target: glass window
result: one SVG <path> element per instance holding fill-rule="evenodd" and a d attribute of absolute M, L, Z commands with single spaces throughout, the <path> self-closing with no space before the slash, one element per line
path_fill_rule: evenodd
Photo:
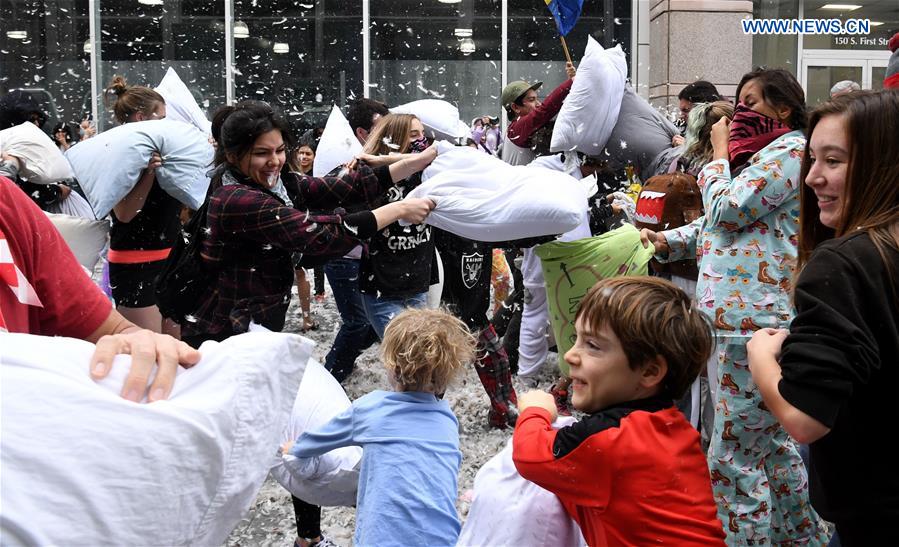
<path fill-rule="evenodd" d="M 26 89 L 48 114 L 48 120 L 43 129 L 49 133 L 57 122 L 71 122 L 75 130 L 86 112 L 91 111 L 89 57 L 83 47 L 89 36 L 88 2 L 83 0 L 0 0 L 0 11 L 3 15 L 0 34 L 0 95 L 15 89 Z"/>
<path fill-rule="evenodd" d="M 798 35 L 754 35 L 752 39 L 752 55 L 753 67 L 762 66 L 772 68 L 782 68 L 788 70 L 795 76 L 799 77 L 797 64 L 798 54 Z M 799 0 L 753 0 L 753 19 L 794 19 L 799 17 Z"/>
<path fill-rule="evenodd" d="M 234 0 L 235 27 L 241 26 L 242 32 L 235 32 L 235 99 L 261 99 L 279 107 L 298 134 L 310 128 L 323 126 L 333 104 L 344 106 L 347 96 L 362 95 L 362 73 L 361 0 L 348 1 L 344 0 L 278 0 L 262 2 L 255 0 Z"/>
<path fill-rule="evenodd" d="M 840 10 L 822 9 L 826 5 L 835 3 L 819 0 L 806 0 L 804 6 L 804 18 L 827 19 L 836 18 L 844 21 L 850 18 L 855 19 L 869 19 L 871 23 L 870 32 L 866 35 L 833 35 L 825 34 L 804 36 L 804 49 L 870 50 L 886 50 L 889 39 L 899 28 L 899 4 L 895 1 L 861 2 L 850 2 L 846 4 L 860 7 L 853 9 L 844 8 Z"/>
<path fill-rule="evenodd" d="M 871 75 L 872 79 L 871 84 L 871 89 L 877 91 L 883 90 L 884 86 L 884 80 L 886 76 L 886 67 L 871 67 Z"/>
<path fill-rule="evenodd" d="M 443 99 L 458 106 L 462 121 L 468 121 L 480 115 L 498 116 L 499 112 L 499 96 L 501 89 L 501 3 L 482 0 L 464 0 L 451 4 L 434 1 L 423 3 L 418 0 L 371 0 L 371 36 L 370 97 L 394 106 L 421 99 Z"/>
<path fill-rule="evenodd" d="M 98 83 L 101 88 L 108 86 L 114 75 L 123 75 L 129 84 L 156 87 L 170 66 L 175 69 L 201 107 L 209 113 L 226 102 L 224 71 L 224 2 L 201 2 L 197 0 L 147 0 L 140 2 L 129 0 L 99 0 L 100 58 Z M 101 129 L 114 123 L 111 99 L 105 115 L 99 120 Z"/>
<path fill-rule="evenodd" d="M 509 0 L 508 67 L 508 81 L 520 80 L 545 82 L 539 93 L 544 97 L 567 78 L 564 69 L 566 60 L 556 25 L 552 16 L 544 3 L 527 0 Z M 627 0 L 584 0 L 581 14 L 575 26 L 565 39 L 575 66 L 583 55 L 589 34 L 605 48 L 620 44 L 630 63 L 631 31 L 631 2 Z"/>
<path fill-rule="evenodd" d="M 856 82 L 862 82 L 863 66 L 808 66 L 807 74 L 806 93 L 806 103 L 811 107 L 830 99 L 830 91 L 833 85 L 844 80 L 850 80 Z"/>

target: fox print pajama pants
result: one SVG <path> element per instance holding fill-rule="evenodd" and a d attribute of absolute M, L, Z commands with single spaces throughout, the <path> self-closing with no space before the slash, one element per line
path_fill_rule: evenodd
<path fill-rule="evenodd" d="M 765 406 L 749 371 L 746 349 L 747 337 L 719 338 L 717 379 L 718 385 L 714 425 L 708 456 L 709 468 L 719 517 L 724 526 L 728 545 L 769 545 L 776 544 L 825 545 L 828 539 L 818 525 L 818 516 L 810 504 L 807 472 L 796 445 Z"/>

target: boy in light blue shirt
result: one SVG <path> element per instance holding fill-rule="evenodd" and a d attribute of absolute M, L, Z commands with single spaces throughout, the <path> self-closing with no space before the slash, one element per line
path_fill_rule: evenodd
<path fill-rule="evenodd" d="M 382 345 L 382 356 L 395 391 L 375 391 L 357 399 L 349 409 L 318 430 L 304 433 L 292 446 L 285 444 L 284 451 L 298 458 L 311 458 L 341 447 L 355 445 L 364 447 L 358 490 L 354 546 L 379 545 L 455 545 L 460 531 L 460 521 L 455 507 L 458 474 L 461 462 L 457 420 L 447 402 L 439 398 L 460 368 L 474 360 L 475 340 L 462 321 L 441 310 L 409 309 L 392 320 L 387 327 Z"/>

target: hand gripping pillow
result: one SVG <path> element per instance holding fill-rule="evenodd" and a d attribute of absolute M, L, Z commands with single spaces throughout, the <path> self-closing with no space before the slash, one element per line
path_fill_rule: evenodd
<path fill-rule="evenodd" d="M 318 457 L 301 460 L 289 455 L 278 457 L 271 469 L 272 476 L 293 495 L 311 504 L 322 506 L 355 506 L 362 447 L 352 446 L 338 449 Z M 352 405 L 338 381 L 319 363 L 310 359 L 300 385 L 289 421 L 281 437 L 282 443 L 295 440 L 305 431 L 318 429 Z"/>
<path fill-rule="evenodd" d="M 212 162 L 214 149 L 200 130 L 184 122 L 164 119 L 129 123 L 113 128 L 70 148 L 65 155 L 98 218 L 105 217 L 128 193 L 137 183 L 153 152 L 158 150 L 164 163 L 156 172 L 156 178 L 162 189 L 192 209 L 198 209 L 204 200 L 209 183 L 206 174 Z"/>
<path fill-rule="evenodd" d="M 564 152 L 575 150 L 591 156 L 598 156 L 605 146 L 618 119 L 627 71 L 625 57 L 619 44 L 605 51 L 592 37 L 588 37 L 588 41 L 585 54 L 579 66 L 569 94 L 565 99 L 556 119 L 551 139 L 550 150 L 556 152 Z"/>
<path fill-rule="evenodd" d="M 424 182 L 410 193 L 407 197 L 427 197 L 435 200 L 436 206 L 424 222 L 469 239 L 487 242 L 503 241 L 565 233 L 579 225 L 587 205 L 587 196 L 584 185 L 567 174 L 537 166 L 511 166 L 499 159 L 469 147 L 455 147 L 445 142 L 439 142 L 439 155 L 423 174 Z"/>
<path fill-rule="evenodd" d="M 313 344 L 300 336 L 276 333 L 247 333 L 219 343 L 207 342 L 201 347 L 202 361 L 190 369 L 180 369 L 170 400 L 138 405 L 118 396 L 130 363 L 130 356 L 117 356 L 110 377 L 99 384 L 90 379 L 87 367 L 95 346 L 79 340 L 18 334 L 0 334 L 3 355 L 0 376 L 3 420 L 0 438 L 0 464 L 3 525 L 43 537 L 49 545 L 221 545 L 252 503 L 269 470 L 268 463 L 277 449 Z"/>
<path fill-rule="evenodd" d="M 453 140 L 468 136 L 471 130 L 466 124 L 461 121 L 457 107 L 446 101 L 434 99 L 424 99 L 391 108 L 389 112 L 400 114 L 412 114 L 418 117 L 426 129 L 426 134 L 434 140 Z"/>
<path fill-rule="evenodd" d="M 166 119 L 188 123 L 196 127 L 205 135 L 211 135 L 211 123 L 208 119 L 192 94 L 173 68 L 169 67 L 165 75 L 156 90 L 166 101 Z"/>
<path fill-rule="evenodd" d="M 73 173 L 69 164 L 55 143 L 33 123 L 26 122 L 19 125 L 0 131 L 0 152 L 11 155 L 19 159 L 21 164 L 19 175 L 30 182 L 41 184 L 49 184 L 73 178 Z"/>
<path fill-rule="evenodd" d="M 313 176 L 318 177 L 325 176 L 337 167 L 346 164 L 362 151 L 362 146 L 353 132 L 348 122 L 339 108 L 334 106 L 330 114 L 318 144 L 313 162 Z"/>

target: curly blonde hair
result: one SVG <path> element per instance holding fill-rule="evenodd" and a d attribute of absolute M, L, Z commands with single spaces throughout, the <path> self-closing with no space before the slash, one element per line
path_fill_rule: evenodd
<path fill-rule="evenodd" d="M 381 348 L 383 362 L 398 390 L 403 391 L 422 391 L 443 394 L 459 370 L 474 360 L 477 340 L 464 323 L 443 309 L 408 309 L 390 321 L 386 329 Z"/>

